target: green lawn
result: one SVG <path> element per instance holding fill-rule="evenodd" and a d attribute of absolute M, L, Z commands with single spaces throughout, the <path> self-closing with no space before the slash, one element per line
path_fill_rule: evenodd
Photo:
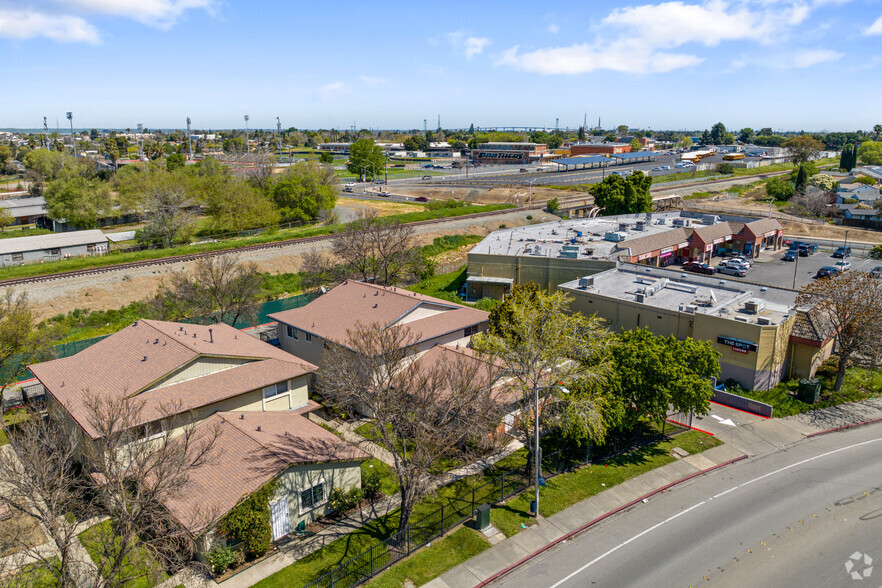
<path fill-rule="evenodd" d="M 136 576 L 142 576 L 124 583 L 125 588 L 152 588 L 166 580 L 171 575 L 158 569 L 158 565 L 144 548 L 136 546 L 129 554 L 124 561 L 121 573 L 123 577 Z M 108 542 L 111 531 L 111 521 L 107 520 L 83 532 L 78 536 L 82 544 L 96 564 L 101 560 L 102 546 Z"/>
<path fill-rule="evenodd" d="M 3 586 L 26 586 L 30 588 L 53 588 L 58 585 L 57 580 L 53 574 L 43 567 L 33 564 L 23 567 L 18 573 L 11 577 L 7 578 L 8 584 L 4 582 Z M 53 565 L 57 565 L 58 557 L 54 557 L 49 560 Z"/>
<path fill-rule="evenodd" d="M 47 229 L 27 228 L 25 229 L 11 226 L 6 228 L 5 230 L 0 231 L 0 239 L 39 235 L 50 234 L 53 232 Z"/>
<path fill-rule="evenodd" d="M 783 382 L 769 390 L 754 390 L 750 391 L 736 390 L 734 392 L 743 396 L 767 403 L 774 407 L 773 416 L 778 417 L 789 416 L 848 402 L 854 402 L 882 396 L 882 370 L 871 370 L 863 368 L 852 367 L 847 370 L 842 389 L 837 393 L 832 390 L 833 379 L 823 379 L 821 398 L 817 404 L 804 403 L 794 396 L 798 388 L 798 380 Z"/>
<path fill-rule="evenodd" d="M 548 480 L 545 487 L 540 488 L 540 514 L 547 517 L 620 483 L 656 468 L 675 461 L 670 452 L 673 447 L 680 447 L 691 453 L 696 453 L 721 444 L 715 437 L 696 431 L 688 431 L 674 437 L 649 445 L 620 456 L 567 473 L 562 474 Z M 491 522 L 507 536 L 511 536 L 523 529 L 521 525 L 530 526 L 535 522 L 529 513 L 533 492 L 529 490 L 501 505 L 495 506 L 491 511 Z"/>
<path fill-rule="evenodd" d="M 343 225 L 336 224 L 269 231 L 259 235 L 219 242 L 188 245 L 162 249 L 62 260 L 56 262 L 8 267 L 0 270 L 0 279 L 25 277 L 133 262 L 208 251 L 233 250 L 241 246 L 275 242 L 289 239 L 329 234 L 341 229 Z M 388 216 L 391 221 L 405 223 L 460 216 L 462 215 L 508 209 L 514 206 L 507 204 L 468 206 L 421 211 Z"/>
<path fill-rule="evenodd" d="M 466 527 L 462 527 L 447 537 L 433 542 L 431 546 L 421 550 L 404 561 L 397 564 L 367 584 L 367 588 L 400 588 L 408 578 L 420 587 L 450 569 L 489 548 L 489 544 L 480 533 Z"/>
<path fill-rule="evenodd" d="M 380 471 L 382 482 L 381 491 L 387 496 L 392 496 L 398 492 L 400 488 L 397 478 L 392 469 L 389 465 L 375 457 L 361 463 L 362 476 L 372 470 Z"/>

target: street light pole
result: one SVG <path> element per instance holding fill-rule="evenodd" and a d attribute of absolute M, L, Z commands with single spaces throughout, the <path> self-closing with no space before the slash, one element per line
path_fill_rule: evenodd
<path fill-rule="evenodd" d="M 66 112 L 66 117 L 70 122 L 71 133 L 73 152 L 75 158 L 77 154 L 76 144 L 76 140 L 74 135 L 72 119 L 72 112 Z"/>
<path fill-rule="evenodd" d="M 539 178 L 535 178 L 529 181 L 529 206 L 532 206 L 532 185 L 534 181 Z"/>
<path fill-rule="evenodd" d="M 534 454 L 534 506 L 533 515 L 538 518 L 539 514 L 539 495 L 541 463 L 540 455 L 539 434 L 539 391 L 552 388 L 559 388 L 564 394 L 568 394 L 569 390 L 560 384 L 556 384 L 550 386 L 536 387 L 534 393 L 534 446 L 533 450 Z"/>
<path fill-rule="evenodd" d="M 795 261 L 792 290 L 796 290 L 796 283 L 798 271 L 798 269 L 799 249 L 797 248 L 796 252 Z"/>

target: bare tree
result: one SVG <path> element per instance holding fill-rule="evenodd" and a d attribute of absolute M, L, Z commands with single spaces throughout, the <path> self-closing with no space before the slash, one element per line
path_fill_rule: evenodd
<path fill-rule="evenodd" d="M 5 524 L 0 539 L 0 576 L 12 576 L 27 563 L 34 571 L 42 571 L 52 576 L 60 587 L 81 585 L 82 561 L 78 556 L 76 515 L 88 514 L 90 507 L 84 485 L 72 466 L 76 451 L 76 435 L 68 429 L 58 426 L 54 419 L 45 417 L 36 410 L 23 415 L 15 427 L 3 425 L 11 444 L 0 449 L 5 453 L 0 460 L 0 502 L 12 511 L 12 519 Z M 42 532 L 52 548 L 47 550 L 40 537 Z"/>
<path fill-rule="evenodd" d="M 333 238 L 332 255 L 317 253 L 310 257 L 309 264 L 305 264 L 304 271 L 310 274 L 313 281 L 324 279 L 326 283 L 334 283 L 347 279 L 356 279 L 384 285 L 393 285 L 425 275 L 429 268 L 428 262 L 421 253 L 414 237 L 414 228 L 409 224 L 392 222 L 377 215 L 375 211 L 361 213 L 358 219 L 348 224 Z"/>
<path fill-rule="evenodd" d="M 151 302 L 158 316 L 170 320 L 188 319 L 211 323 L 225 323 L 234 325 L 244 318 L 253 322 L 256 310 L 261 300 L 263 279 L 254 262 L 241 262 L 237 254 L 224 254 L 197 259 L 194 269 L 173 271 L 167 282 L 163 283 Z"/>
<path fill-rule="evenodd" d="M 177 239 L 183 236 L 195 221 L 195 216 L 192 210 L 194 202 L 190 195 L 188 187 L 176 174 L 156 173 L 145 181 L 142 205 L 148 219 L 144 227 L 136 233 L 140 242 L 159 243 L 169 248 Z"/>
<path fill-rule="evenodd" d="M 92 544 L 94 562 L 106 586 L 121 586 L 136 578 L 160 578 L 166 570 L 177 570 L 192 560 L 197 548 L 194 538 L 172 516 L 165 505 L 182 494 L 189 479 L 190 472 L 210 462 L 219 430 L 215 428 L 196 427 L 189 414 L 180 412 L 178 404 L 159 407 L 159 419 L 144 426 L 144 403 L 136 396 L 108 397 L 85 393 L 84 399 L 89 415 L 89 423 L 98 437 L 82 443 L 83 467 L 92 482 L 96 508 L 110 516 L 110 522 Z M 192 515 L 210 520 L 213 515 Z M 131 561 L 138 561 L 139 565 L 126 565 Z"/>
<path fill-rule="evenodd" d="M 491 389 L 497 375 L 490 364 L 461 357 L 430 362 L 418 357 L 417 336 L 406 326 L 365 325 L 358 323 L 348 334 L 347 346 L 333 346 L 324 352 L 319 374 L 320 391 L 327 401 L 347 412 L 364 414 L 373 425 L 381 445 L 393 454 L 394 469 L 400 485 L 401 511 L 399 530 L 406 529 L 413 508 L 420 499 L 434 489 L 433 475 L 438 474 L 442 459 L 453 457 L 470 460 L 490 452 L 495 427 L 499 425 L 501 416 Z"/>
<path fill-rule="evenodd" d="M 829 193 L 814 186 L 810 186 L 802 193 L 796 193 L 790 200 L 788 204 L 795 212 L 804 214 L 814 217 L 826 216 L 829 214 L 831 199 Z"/>
<path fill-rule="evenodd" d="M 848 271 L 826 278 L 817 280 L 805 286 L 797 298 L 797 305 L 811 308 L 810 312 L 820 319 L 836 337 L 836 347 L 839 357 L 838 371 L 834 386 L 834 391 L 841 390 L 847 366 L 850 360 L 857 355 L 874 353 L 882 336 L 882 280 L 874 279 L 867 272 Z"/>

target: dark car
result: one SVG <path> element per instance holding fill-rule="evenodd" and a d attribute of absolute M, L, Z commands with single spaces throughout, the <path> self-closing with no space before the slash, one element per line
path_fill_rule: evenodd
<path fill-rule="evenodd" d="M 871 270 L 870 272 L 870 276 L 874 278 L 882 278 L 882 266 L 878 266 Z"/>
<path fill-rule="evenodd" d="M 697 273 L 701 273 L 705 274 L 712 275 L 716 272 L 716 269 L 703 263 L 695 262 L 688 262 L 683 265 L 683 267 L 685 270 Z"/>
<path fill-rule="evenodd" d="M 802 245 L 802 242 L 798 241 L 789 241 L 788 243 L 787 241 L 788 249 L 791 250 L 798 250 L 800 245 Z"/>
<path fill-rule="evenodd" d="M 796 250 L 789 250 L 784 254 L 783 259 L 783 261 L 795 261 L 797 258 L 798 254 Z"/>
<path fill-rule="evenodd" d="M 530 171 L 526 168 L 520 168 L 520 170 L 518 170 L 522 173 Z"/>
<path fill-rule="evenodd" d="M 803 257 L 807 257 L 817 252 L 817 245 L 813 244 L 805 243 L 801 243 L 798 248 L 799 256 Z"/>
<path fill-rule="evenodd" d="M 730 275 L 738 277 L 746 277 L 748 274 L 747 270 L 742 267 L 732 266 L 718 266 L 716 269 L 717 273 L 722 274 Z"/>
<path fill-rule="evenodd" d="M 424 196 L 420 196 L 413 199 L 417 202 L 428 202 L 428 198 Z"/>
<path fill-rule="evenodd" d="M 845 246 L 840 246 L 833 253 L 832 257 L 836 258 L 840 258 L 844 259 L 846 257 L 851 256 L 851 247 Z"/>
<path fill-rule="evenodd" d="M 430 169 L 434 167 L 433 164 L 426 164 L 422 166 L 422 167 L 426 169 Z"/>
<path fill-rule="evenodd" d="M 837 274 L 841 272 L 837 268 L 828 266 L 824 266 L 818 270 L 815 277 L 818 279 L 825 278 L 837 275 Z"/>

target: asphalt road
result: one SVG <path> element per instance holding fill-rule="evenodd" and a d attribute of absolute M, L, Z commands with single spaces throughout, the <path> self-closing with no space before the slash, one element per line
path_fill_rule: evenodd
<path fill-rule="evenodd" d="M 562 543 L 511 572 L 492 585 L 516 588 L 604 586 L 664 587 L 705 585 L 798 587 L 827 586 L 882 586 L 882 423 L 810 439 L 784 450 L 735 464 L 686 483 L 611 518 L 570 541 Z M 876 567 L 867 573 L 866 554 Z M 851 571 L 863 575 L 861 580 L 852 580 Z"/>

